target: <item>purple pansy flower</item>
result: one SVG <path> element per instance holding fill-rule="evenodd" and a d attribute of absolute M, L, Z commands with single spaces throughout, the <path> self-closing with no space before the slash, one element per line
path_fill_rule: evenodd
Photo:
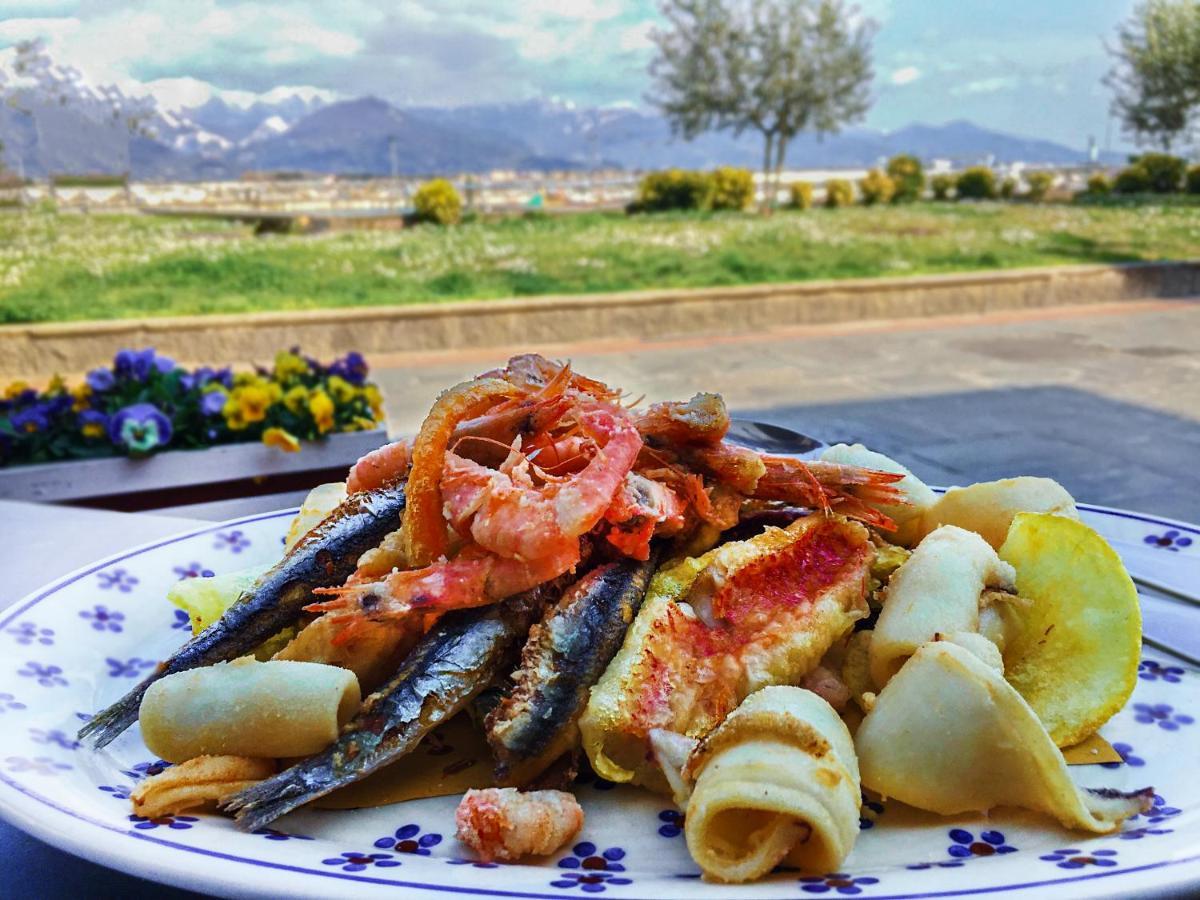
<path fill-rule="evenodd" d="M 102 393 L 111 389 L 115 384 L 115 377 L 113 373 L 110 369 L 101 367 L 91 370 L 86 377 L 86 382 L 93 392 L 98 393 Z"/>
<path fill-rule="evenodd" d="M 174 361 L 167 357 L 158 356 L 153 348 L 146 348 L 142 350 L 126 349 L 119 351 L 114 359 L 113 370 L 118 377 L 127 377 L 137 381 L 143 381 L 154 371 L 165 373 L 173 371 L 175 367 Z"/>
<path fill-rule="evenodd" d="M 45 404 L 36 404 L 12 415 L 10 419 L 11 426 L 15 431 L 28 433 L 44 431 L 48 428 L 50 423 L 49 416 L 50 408 Z"/>
<path fill-rule="evenodd" d="M 123 408 L 113 416 L 109 424 L 109 436 L 114 444 L 126 447 L 132 454 L 141 454 L 150 452 L 160 446 L 166 445 L 172 437 L 172 428 L 170 420 L 155 405 L 148 403 L 137 403 Z"/>
<path fill-rule="evenodd" d="M 102 436 L 109 433 L 111 423 L 109 417 L 105 414 L 99 411 L 91 409 L 86 409 L 79 413 L 78 420 L 81 428 L 89 426 L 96 426 Z"/>
<path fill-rule="evenodd" d="M 368 372 L 368 368 L 365 358 L 358 351 L 351 351 L 344 357 L 333 362 L 329 368 L 329 374 L 338 376 L 355 385 L 360 386 L 364 383 Z"/>
<path fill-rule="evenodd" d="M 215 416 L 221 414 L 227 399 L 227 395 L 221 391 L 212 391 L 204 394 L 200 402 L 200 408 L 202 413 L 207 416 Z"/>

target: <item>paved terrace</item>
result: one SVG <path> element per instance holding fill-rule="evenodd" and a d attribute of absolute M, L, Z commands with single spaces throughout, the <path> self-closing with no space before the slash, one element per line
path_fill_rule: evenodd
<path fill-rule="evenodd" d="M 908 464 L 919 475 L 934 484 L 961 484 L 1019 474 L 1047 475 L 1061 481 L 1079 500 L 1200 521 L 1200 298 L 977 316 L 789 328 L 763 333 L 700 338 L 586 343 L 523 348 L 573 360 L 578 369 L 653 399 L 685 398 L 698 390 L 719 390 L 735 413 L 785 425 L 827 440 L 861 441 Z M 507 351 L 375 355 L 375 375 L 384 389 L 393 433 L 412 432 L 439 389 L 503 362 Z"/>

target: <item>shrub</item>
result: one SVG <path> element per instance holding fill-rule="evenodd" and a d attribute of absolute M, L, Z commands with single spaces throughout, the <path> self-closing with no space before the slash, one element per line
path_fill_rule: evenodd
<path fill-rule="evenodd" d="M 790 189 L 790 206 L 795 209 L 802 210 L 806 210 L 811 208 L 813 204 L 813 186 L 811 182 L 799 181 L 791 184 Z"/>
<path fill-rule="evenodd" d="M 997 192 L 994 173 L 988 167 L 976 166 L 967 169 L 960 173 L 955 183 L 957 198 L 962 199 L 995 199 Z"/>
<path fill-rule="evenodd" d="M 1147 170 L 1141 166 L 1136 164 L 1119 171 L 1113 183 L 1113 192 L 1120 194 L 1133 194 L 1150 192 L 1151 186 L 1151 179 Z"/>
<path fill-rule="evenodd" d="M 1048 172 L 1031 172 L 1025 177 L 1029 187 L 1028 194 L 1028 198 L 1033 202 L 1042 202 L 1045 198 L 1053 182 L 1053 174 Z"/>
<path fill-rule="evenodd" d="M 1009 200 L 1013 198 L 1016 192 L 1017 182 L 1014 177 L 1008 176 L 1002 182 L 999 191 L 1001 199 Z"/>
<path fill-rule="evenodd" d="M 1089 177 L 1087 182 L 1086 193 L 1095 196 L 1104 196 L 1109 194 L 1112 189 L 1112 185 L 1107 177 L 1101 173 L 1096 173 Z"/>
<path fill-rule="evenodd" d="M 1182 159 L 1165 153 L 1147 153 L 1130 160 L 1145 171 L 1149 179 L 1151 191 L 1157 193 L 1173 193 L 1178 191 L 1184 178 L 1187 163 Z"/>
<path fill-rule="evenodd" d="M 1200 165 L 1195 165 L 1187 170 L 1185 189 L 1188 194 L 1200 194 Z"/>
<path fill-rule="evenodd" d="M 442 225 L 457 224 L 461 220 L 462 202 L 459 193 L 448 180 L 438 178 L 422 184 L 414 194 L 414 207 L 417 220 Z"/>
<path fill-rule="evenodd" d="M 895 184 L 891 178 L 879 169 L 873 169 L 868 172 L 867 176 L 859 181 L 860 194 L 865 205 L 869 206 L 888 203 L 895 194 Z"/>
<path fill-rule="evenodd" d="M 950 175 L 944 174 L 940 174 L 932 177 L 930 184 L 934 199 L 938 201 L 945 201 L 949 199 L 951 190 L 954 186 L 954 180 Z"/>
<path fill-rule="evenodd" d="M 717 210 L 744 210 L 751 206 L 754 200 L 755 190 L 753 175 L 748 169 L 725 166 L 715 169 L 711 174 L 711 208 Z"/>
<path fill-rule="evenodd" d="M 899 203 L 917 201 L 922 196 L 925 185 L 925 175 L 921 161 L 917 157 L 907 154 L 898 154 L 889 160 L 886 167 L 886 174 L 892 179 L 894 186 L 893 202 Z"/>
<path fill-rule="evenodd" d="M 642 178 L 636 203 L 642 211 L 651 212 L 674 210 L 697 210 L 710 208 L 713 192 L 713 178 L 702 172 L 670 169 L 647 174 Z"/>
<path fill-rule="evenodd" d="M 843 179 L 832 179 L 826 183 L 826 193 L 825 206 L 829 208 L 835 208 L 851 206 L 854 200 L 854 194 L 853 187 L 850 181 Z"/>

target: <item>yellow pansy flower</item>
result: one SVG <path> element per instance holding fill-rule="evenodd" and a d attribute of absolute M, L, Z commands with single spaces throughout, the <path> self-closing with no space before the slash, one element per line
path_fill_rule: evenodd
<path fill-rule="evenodd" d="M 307 406 L 309 398 L 309 389 L 302 385 L 295 385 L 286 391 L 283 396 L 283 402 L 289 411 L 295 414 L 299 414 Z"/>
<path fill-rule="evenodd" d="M 286 452 L 298 452 L 301 447 L 299 439 L 281 427 L 270 427 L 263 432 L 262 441 L 265 445 L 275 447 Z"/>
<path fill-rule="evenodd" d="M 377 425 L 377 421 L 374 419 L 361 416 L 355 416 L 352 423 L 360 430 L 366 431 L 374 429 Z"/>
<path fill-rule="evenodd" d="M 64 393 L 67 389 L 66 382 L 60 374 L 55 373 L 49 381 L 47 388 L 47 393 L 54 394 Z"/>
<path fill-rule="evenodd" d="M 250 424 L 262 421 L 271 405 L 280 399 L 282 392 L 278 386 L 261 380 L 234 388 L 225 403 L 222 412 L 226 419 L 229 427 L 234 430 L 240 430 Z"/>
<path fill-rule="evenodd" d="M 5 399 L 14 399 L 20 395 L 24 391 L 30 389 L 27 382 L 18 380 L 10 383 L 5 390 Z"/>
<path fill-rule="evenodd" d="M 70 391 L 71 395 L 74 400 L 72 409 L 77 412 L 81 411 L 89 406 L 89 402 L 92 394 L 92 388 L 85 382 Z"/>
<path fill-rule="evenodd" d="M 348 403 L 354 399 L 358 392 L 357 388 L 349 382 L 337 375 L 331 375 L 328 380 L 328 387 L 336 402 L 340 404 L 344 404 Z"/>
<path fill-rule="evenodd" d="M 383 399 L 379 388 L 374 384 L 367 384 L 362 390 L 362 395 L 367 401 L 372 411 L 375 415 L 377 419 L 382 416 L 383 408 Z"/>
<path fill-rule="evenodd" d="M 281 351 L 275 356 L 274 376 L 278 381 L 285 382 L 290 379 L 308 373 L 308 366 L 304 359 L 293 353 L 286 351 Z"/>
<path fill-rule="evenodd" d="M 106 435 L 106 430 L 103 424 L 96 422 L 92 422 L 83 425 L 81 429 L 82 435 L 87 438 L 98 438 Z"/>
<path fill-rule="evenodd" d="M 334 416 L 335 406 L 330 396 L 321 389 L 313 392 L 309 400 L 309 409 L 320 433 L 326 433 L 334 427 Z"/>

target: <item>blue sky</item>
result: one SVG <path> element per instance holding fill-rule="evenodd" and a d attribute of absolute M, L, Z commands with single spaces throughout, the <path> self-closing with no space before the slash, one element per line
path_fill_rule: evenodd
<path fill-rule="evenodd" d="M 372 93 L 401 104 L 451 104 L 556 97 L 582 104 L 644 103 L 650 31 L 660 19 L 652 0 L 437 0 L 258 2 L 251 0 L 0 0 L 0 48 L 29 37 L 44 37 L 58 60 L 74 65 L 93 81 L 118 83 L 131 92 L 151 92 L 171 105 L 201 102 L 214 92 L 240 103 L 281 88 L 301 89 L 329 97 Z M 888 130 L 916 121 L 938 123 L 963 117 L 983 126 L 1052 139 L 1082 148 L 1091 134 L 1104 146 L 1109 127 L 1109 94 L 1100 81 L 1110 64 L 1103 44 L 1134 5 L 1129 0 L 861 0 L 862 13 L 877 21 L 875 103 L 866 124 Z M 1123 147 L 1116 123 L 1111 126 L 1112 147 Z"/>

